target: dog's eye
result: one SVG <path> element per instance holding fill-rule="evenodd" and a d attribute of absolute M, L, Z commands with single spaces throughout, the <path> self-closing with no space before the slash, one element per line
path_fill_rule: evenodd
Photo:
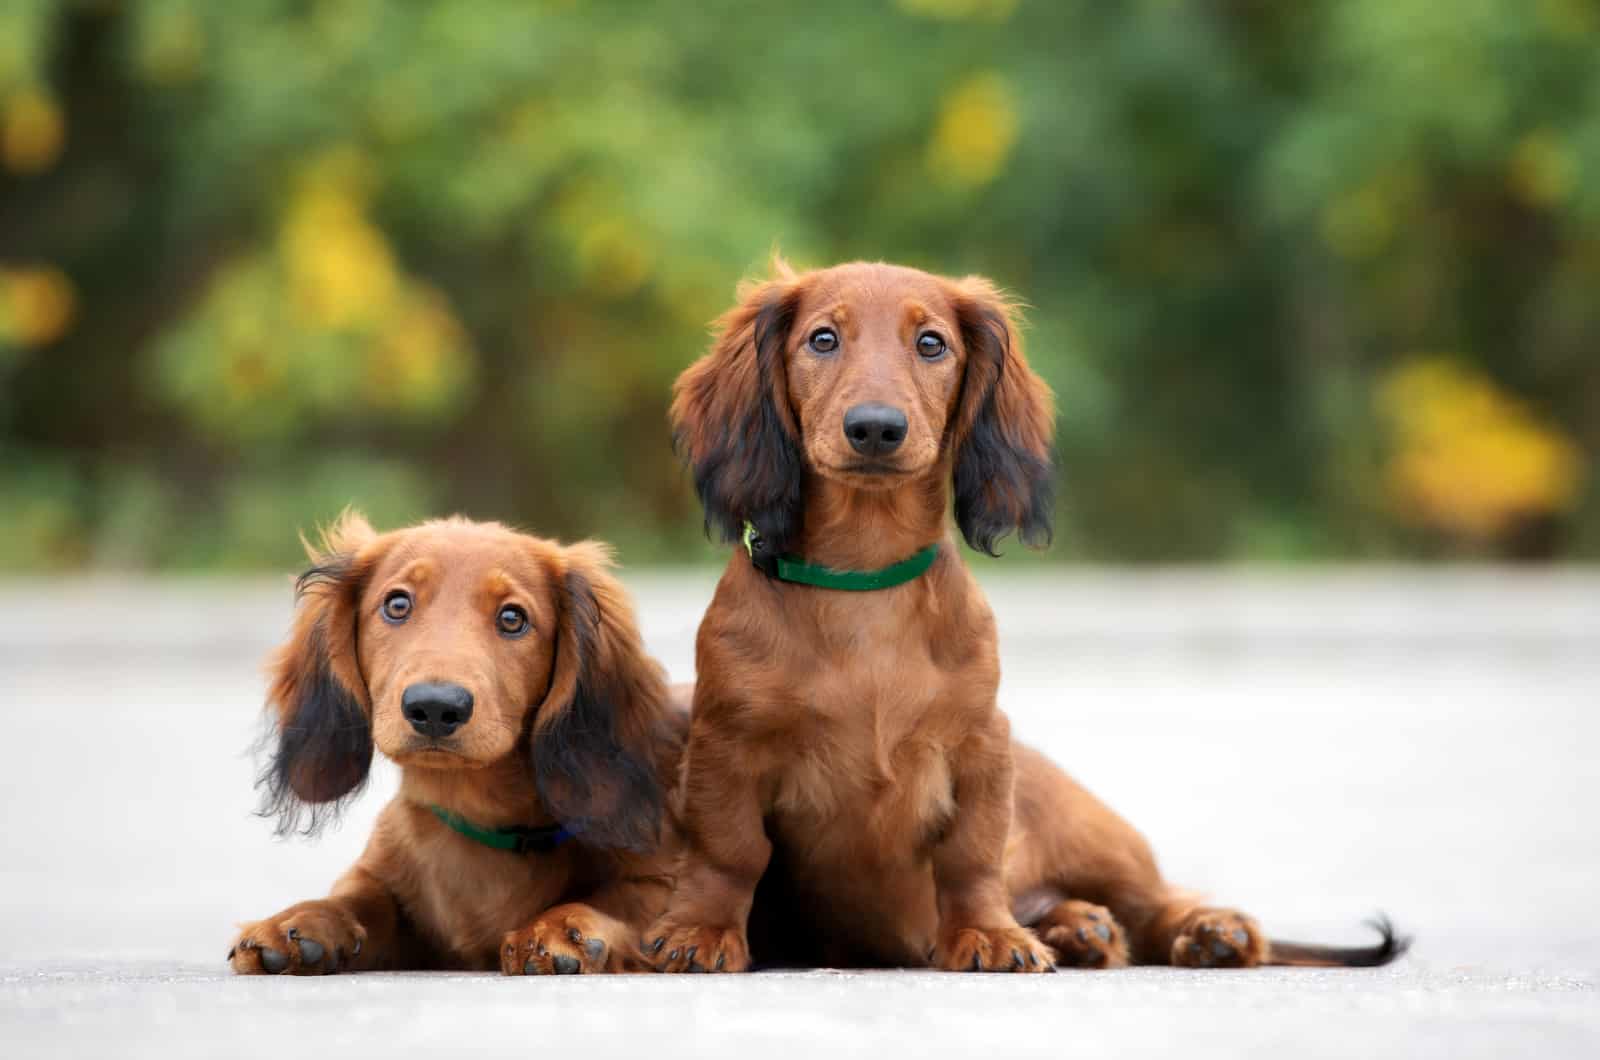
<path fill-rule="evenodd" d="M 941 356 L 947 351 L 947 345 L 943 337 L 932 331 L 922 332 L 917 341 L 917 351 L 923 358 L 932 360 Z"/>
<path fill-rule="evenodd" d="M 382 606 L 382 614 L 385 620 L 392 624 L 398 624 L 407 620 L 412 612 L 413 602 L 411 595 L 403 590 L 396 590 L 388 595 L 384 600 Z"/>
<path fill-rule="evenodd" d="M 512 605 L 506 605 L 499 610 L 496 620 L 497 628 L 501 634 L 510 637 L 520 636 L 530 628 L 530 624 L 527 614 L 522 608 Z"/>
<path fill-rule="evenodd" d="M 834 352 L 838 347 L 838 338 L 835 332 L 829 328 L 819 328 L 812 333 L 807 341 L 809 346 L 815 353 L 824 354 Z"/>

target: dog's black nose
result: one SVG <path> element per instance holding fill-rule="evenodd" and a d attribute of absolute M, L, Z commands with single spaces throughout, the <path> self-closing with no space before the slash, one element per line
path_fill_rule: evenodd
<path fill-rule="evenodd" d="M 905 439 L 908 424 L 905 414 L 898 409 L 879 403 L 867 403 L 851 407 L 843 417 L 844 431 L 855 451 L 867 457 L 885 456 L 895 451 Z"/>
<path fill-rule="evenodd" d="M 456 684 L 439 682 L 422 682 L 407 687 L 402 696 L 403 714 L 416 731 L 431 738 L 441 738 L 451 734 L 471 717 L 474 699 L 468 690 Z"/>

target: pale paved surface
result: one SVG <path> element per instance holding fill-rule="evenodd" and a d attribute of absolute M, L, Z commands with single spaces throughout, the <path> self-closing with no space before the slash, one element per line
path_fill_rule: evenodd
<path fill-rule="evenodd" d="M 990 580 L 1006 657 L 1002 698 L 1022 736 L 1044 748 L 1145 829 L 1171 876 L 1256 912 L 1277 934 L 1359 941 L 1361 917 L 1382 906 L 1420 938 L 1411 958 L 1380 971 L 1186 972 L 1158 969 L 1027 978 L 899 973 L 505 981 L 489 976 L 362 976 L 312 980 L 240 980 L 221 973 L 232 924 L 318 894 L 356 852 L 393 778 L 385 771 L 342 828 L 317 842 L 276 842 L 252 810 L 250 743 L 257 730 L 260 657 L 286 626 L 289 593 L 283 583 L 0 583 L 0 715 L 8 724 L 0 783 L 0 1056 L 688 1055 L 963 1056 L 1600 1056 L 1600 838 L 1600 577 L 1370 571 L 1322 574 L 1031 575 Z M 648 638 L 676 676 L 689 676 L 693 627 L 709 595 L 709 577 L 635 577 Z"/>

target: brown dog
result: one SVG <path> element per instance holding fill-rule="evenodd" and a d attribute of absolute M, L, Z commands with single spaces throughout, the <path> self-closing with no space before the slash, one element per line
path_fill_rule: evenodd
<path fill-rule="evenodd" d="M 271 660 L 269 706 L 276 722 L 275 748 L 264 776 L 267 812 L 278 814 L 280 831 L 318 827 L 367 777 L 374 748 L 401 766 L 400 794 L 382 810 L 364 854 L 323 899 L 304 902 L 244 927 L 228 959 L 239 973 L 327 974 L 334 971 L 411 968 L 500 969 L 509 974 L 641 970 L 638 935 L 665 904 L 673 839 L 661 792 L 676 774 L 687 718 L 670 700 L 662 669 L 642 651 L 631 604 L 611 574 L 605 547 L 590 543 L 563 547 L 500 527 L 451 518 L 380 536 L 358 515 L 347 515 L 331 530 L 298 583 L 300 605 L 290 638 Z"/>
<path fill-rule="evenodd" d="M 984 279 L 951 280 L 883 264 L 852 264 L 754 285 L 722 320 L 712 350 L 679 378 L 672 412 L 677 442 L 693 471 L 710 527 L 748 547 L 735 551 L 698 633 L 696 686 L 682 796 L 685 848 L 669 909 L 647 935 L 646 952 L 663 970 L 742 970 L 750 964 L 747 924 L 758 882 L 783 896 L 784 918 L 767 953 L 799 962 L 1035 972 L 1062 965 L 1106 968 L 1133 962 L 1245 967 L 1265 962 L 1380 964 L 1402 949 L 1385 924 L 1382 945 L 1360 951 L 1270 943 L 1249 916 L 1208 906 L 1164 884 L 1144 838 L 1036 752 L 1015 745 L 995 700 L 999 674 L 994 618 L 945 524 L 953 486 L 955 518 L 968 543 L 987 554 L 1011 530 L 1031 545 L 1049 536 L 1051 395 L 1024 359 L 1011 305 Z M 797 562 L 853 573 L 879 570 L 932 554 L 931 566 L 909 580 L 871 591 L 837 591 L 790 579 Z"/>

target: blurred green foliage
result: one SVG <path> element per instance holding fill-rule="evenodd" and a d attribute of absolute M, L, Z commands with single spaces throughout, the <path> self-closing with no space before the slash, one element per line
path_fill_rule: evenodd
<path fill-rule="evenodd" d="M 704 347 L 707 323 L 776 245 L 800 266 L 864 257 L 992 276 L 1031 303 L 1030 355 L 1059 393 L 1061 501 L 1055 557 L 1151 560 L 1600 554 L 1600 0 L 817 0 L 809 4 L 484 0 L 6 0 L 0 7 L 0 568 L 261 566 L 293 563 L 296 533 L 356 501 L 384 525 L 451 510 L 616 541 L 631 562 L 711 556 L 664 423 L 671 380 Z"/>

